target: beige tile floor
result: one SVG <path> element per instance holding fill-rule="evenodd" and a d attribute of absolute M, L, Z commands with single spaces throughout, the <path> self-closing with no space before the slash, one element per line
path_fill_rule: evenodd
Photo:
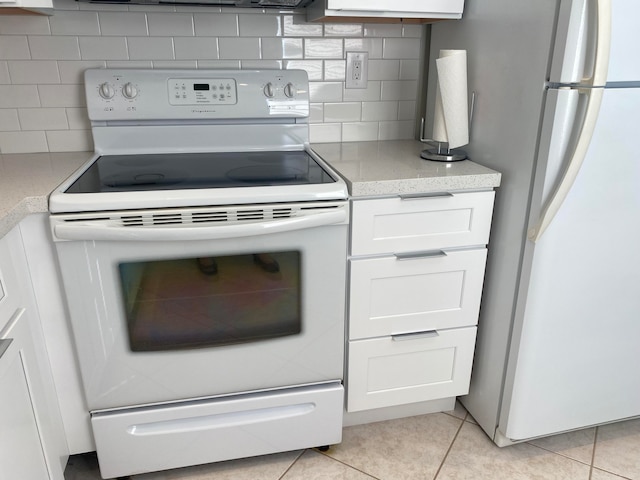
<path fill-rule="evenodd" d="M 459 404 L 452 411 L 345 428 L 342 443 L 323 453 L 312 449 L 133 476 L 132 480 L 409 480 L 481 480 L 485 479 L 498 480 L 601 480 L 640 479 L 640 419 L 560 435 L 503 448 L 495 446 Z M 100 478 L 94 456 L 72 456 L 65 472 L 65 480 L 92 480 Z"/>

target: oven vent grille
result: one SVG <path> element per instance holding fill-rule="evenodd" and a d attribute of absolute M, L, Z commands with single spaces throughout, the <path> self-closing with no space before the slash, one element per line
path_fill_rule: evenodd
<path fill-rule="evenodd" d="M 229 208 L 204 209 L 176 212 L 138 212 L 134 215 L 120 215 L 114 219 L 123 227 L 147 227 L 169 225 L 202 224 L 208 224 L 226 222 L 246 222 L 288 218 L 299 216 L 303 211 L 309 209 L 305 207 L 273 206 L 261 208 Z M 335 209 L 335 205 L 328 205 L 324 208 Z"/>

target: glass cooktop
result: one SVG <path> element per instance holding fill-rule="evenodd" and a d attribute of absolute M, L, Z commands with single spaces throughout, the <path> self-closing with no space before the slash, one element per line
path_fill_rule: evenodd
<path fill-rule="evenodd" d="M 155 154 L 113 155 L 100 156 L 64 193 L 87 193 L 220 188 L 239 187 L 324 184 L 337 182 L 305 151 L 278 152 L 264 152 L 169 153 Z"/>

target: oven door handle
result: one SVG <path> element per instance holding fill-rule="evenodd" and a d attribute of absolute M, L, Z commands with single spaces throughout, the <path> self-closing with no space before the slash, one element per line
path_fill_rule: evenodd
<path fill-rule="evenodd" d="M 278 233 L 329 225 L 346 223 L 347 213 L 345 209 L 330 212 L 316 213 L 304 216 L 271 221 L 229 225 L 203 226 L 174 226 L 126 227 L 105 223 L 85 222 L 74 222 L 70 224 L 56 224 L 53 228 L 56 239 L 61 240 L 154 241 L 168 241 L 209 240 L 245 237 Z"/>

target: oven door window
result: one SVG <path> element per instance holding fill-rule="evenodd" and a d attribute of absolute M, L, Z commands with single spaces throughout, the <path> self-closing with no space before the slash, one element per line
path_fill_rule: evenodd
<path fill-rule="evenodd" d="M 278 252 L 123 263 L 119 264 L 119 270 L 131 350 L 136 352 L 198 348 L 252 342 L 301 333 L 301 256 L 299 251 Z"/>

